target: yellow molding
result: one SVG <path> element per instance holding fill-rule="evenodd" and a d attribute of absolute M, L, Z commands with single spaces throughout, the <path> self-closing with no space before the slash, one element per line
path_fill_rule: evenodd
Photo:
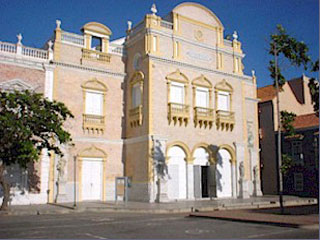
<path fill-rule="evenodd" d="M 177 10 L 182 7 L 186 6 L 190 6 L 199 8 L 205 11 L 215 19 L 220 27 L 223 28 L 223 26 L 220 20 L 211 10 L 204 6 L 200 4 L 192 2 L 184 2 L 186 3 L 182 3 L 176 6 L 172 11 L 174 13 L 176 13 Z"/>
<path fill-rule="evenodd" d="M 210 30 L 217 31 L 217 27 L 215 27 L 211 25 L 201 22 L 197 20 L 192 19 L 188 17 L 181 15 L 179 15 L 180 19 L 195 25 L 200 26 L 206 28 Z"/>
<path fill-rule="evenodd" d="M 174 141 L 174 142 L 167 144 L 166 149 L 165 155 L 166 157 L 166 163 L 168 164 L 170 156 L 169 158 L 168 156 L 168 152 L 171 147 L 176 146 L 181 147 L 185 153 L 186 157 L 185 160 L 186 162 L 192 158 L 192 156 L 189 148 L 186 144 L 181 141 Z"/>
<path fill-rule="evenodd" d="M 216 156 L 213 151 L 214 150 L 210 149 L 210 145 L 204 142 L 199 142 L 201 143 L 196 144 L 193 148 L 191 152 L 191 156 L 194 156 L 194 151 L 195 153 L 196 149 L 200 148 L 204 148 L 207 152 L 209 155 L 209 160 L 208 158 L 210 165 L 212 165 L 216 163 Z"/>
<path fill-rule="evenodd" d="M 236 160 L 237 162 L 236 157 L 235 151 L 230 145 L 226 144 L 223 144 L 219 146 L 217 150 L 216 154 L 218 154 L 218 152 L 220 149 L 224 149 L 228 151 L 230 153 L 231 157 L 231 164 L 236 165 Z"/>

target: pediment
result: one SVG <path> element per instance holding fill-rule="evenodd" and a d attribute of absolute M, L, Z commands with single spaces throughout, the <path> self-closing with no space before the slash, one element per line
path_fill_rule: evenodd
<path fill-rule="evenodd" d="M 214 27 L 219 27 L 223 29 L 224 28 L 220 20 L 219 19 L 211 10 L 204 6 L 200 4 L 191 2 L 186 2 L 180 4 L 173 9 L 172 12 L 177 13 L 184 16 Z"/>
<path fill-rule="evenodd" d="M 93 79 L 88 81 L 81 85 L 82 88 L 95 90 L 100 91 L 106 92 L 108 90 L 107 86 L 103 83 L 99 81 L 95 78 Z"/>
<path fill-rule="evenodd" d="M 202 75 L 198 77 L 193 80 L 192 83 L 194 85 L 207 88 L 212 88 L 212 84 L 211 83 L 204 75 Z"/>
<path fill-rule="evenodd" d="M 34 90 L 35 88 L 35 87 L 20 79 L 14 79 L 12 80 L 11 80 L 0 83 L 0 89 L 6 90 L 9 91 L 18 90 L 16 91 L 30 90 Z"/>
<path fill-rule="evenodd" d="M 228 84 L 224 78 L 223 80 L 215 85 L 215 89 L 218 90 L 224 91 L 233 92 L 233 88 L 232 87 L 229 83 Z"/>
<path fill-rule="evenodd" d="M 79 157 L 96 158 L 106 158 L 107 156 L 107 155 L 102 149 L 95 147 L 97 146 L 92 145 L 91 147 L 87 148 L 80 152 Z"/>
<path fill-rule="evenodd" d="M 183 73 L 182 74 L 178 68 L 175 72 L 171 73 L 165 77 L 167 78 L 166 79 L 170 81 L 175 81 L 183 83 L 187 83 L 189 82 L 187 77 Z"/>
<path fill-rule="evenodd" d="M 88 31 L 105 35 L 110 36 L 112 33 L 110 29 L 106 26 L 100 23 L 94 22 L 89 22 L 82 27 L 82 31 Z"/>

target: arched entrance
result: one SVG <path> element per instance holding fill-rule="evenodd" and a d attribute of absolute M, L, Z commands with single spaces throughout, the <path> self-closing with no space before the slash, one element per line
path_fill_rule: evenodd
<path fill-rule="evenodd" d="M 205 148 L 203 147 L 199 147 L 194 150 L 193 154 L 194 162 L 193 160 L 194 184 L 194 197 L 197 198 L 202 198 L 209 197 L 209 173 L 210 169 L 209 165 L 209 154 Z"/>
<path fill-rule="evenodd" d="M 220 148 L 217 154 L 216 171 L 217 197 L 232 197 L 232 176 L 231 163 L 232 157 L 229 151 L 223 148 Z"/>
<path fill-rule="evenodd" d="M 187 194 L 186 187 L 186 154 L 184 150 L 179 146 L 173 146 L 169 148 L 167 155 L 169 159 L 168 162 L 168 173 L 169 177 L 168 182 L 168 195 L 169 199 L 173 200 L 176 199 L 186 199 L 186 192 Z"/>

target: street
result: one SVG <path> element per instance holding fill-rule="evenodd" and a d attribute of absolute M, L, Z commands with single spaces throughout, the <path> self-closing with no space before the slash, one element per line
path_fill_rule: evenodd
<path fill-rule="evenodd" d="M 19 216 L 0 216 L 0 238 L 28 238 L 41 239 L 45 238 L 68 239 L 82 238 L 89 239 L 136 238 L 144 239 L 153 238 L 167 239 L 170 238 L 188 238 L 193 239 L 208 238 L 278 238 L 312 238 L 317 239 L 319 235 L 318 229 L 304 229 L 280 227 L 262 224 L 256 224 L 226 221 L 202 218 L 192 218 L 187 216 L 187 214 L 144 214 L 122 213 L 108 213 L 87 212 L 80 213 L 53 215 Z"/>

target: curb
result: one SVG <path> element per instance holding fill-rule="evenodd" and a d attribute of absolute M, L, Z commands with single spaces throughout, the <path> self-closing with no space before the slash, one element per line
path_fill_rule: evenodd
<path fill-rule="evenodd" d="M 10 210 L 7 212 L 0 212 L 0 216 L 12 216 L 35 215 L 47 215 L 58 214 L 79 213 L 88 211 L 89 212 L 99 212 L 114 213 L 118 212 L 125 213 L 146 213 L 161 214 L 186 213 L 204 211 L 233 210 L 231 209 L 250 209 L 269 208 L 278 207 L 279 203 L 275 201 L 266 201 L 257 203 L 253 202 L 247 203 L 229 204 L 225 204 L 213 206 L 196 207 L 192 206 L 183 208 L 169 209 L 162 209 L 124 208 L 118 207 L 118 208 L 98 206 L 100 207 L 90 207 L 80 206 L 75 208 L 59 204 L 47 204 L 56 208 L 54 209 L 36 209 L 20 210 L 18 209 L 14 210 Z M 311 205 L 317 202 L 314 200 L 302 200 L 288 200 L 284 202 L 286 206 L 296 206 Z"/>

